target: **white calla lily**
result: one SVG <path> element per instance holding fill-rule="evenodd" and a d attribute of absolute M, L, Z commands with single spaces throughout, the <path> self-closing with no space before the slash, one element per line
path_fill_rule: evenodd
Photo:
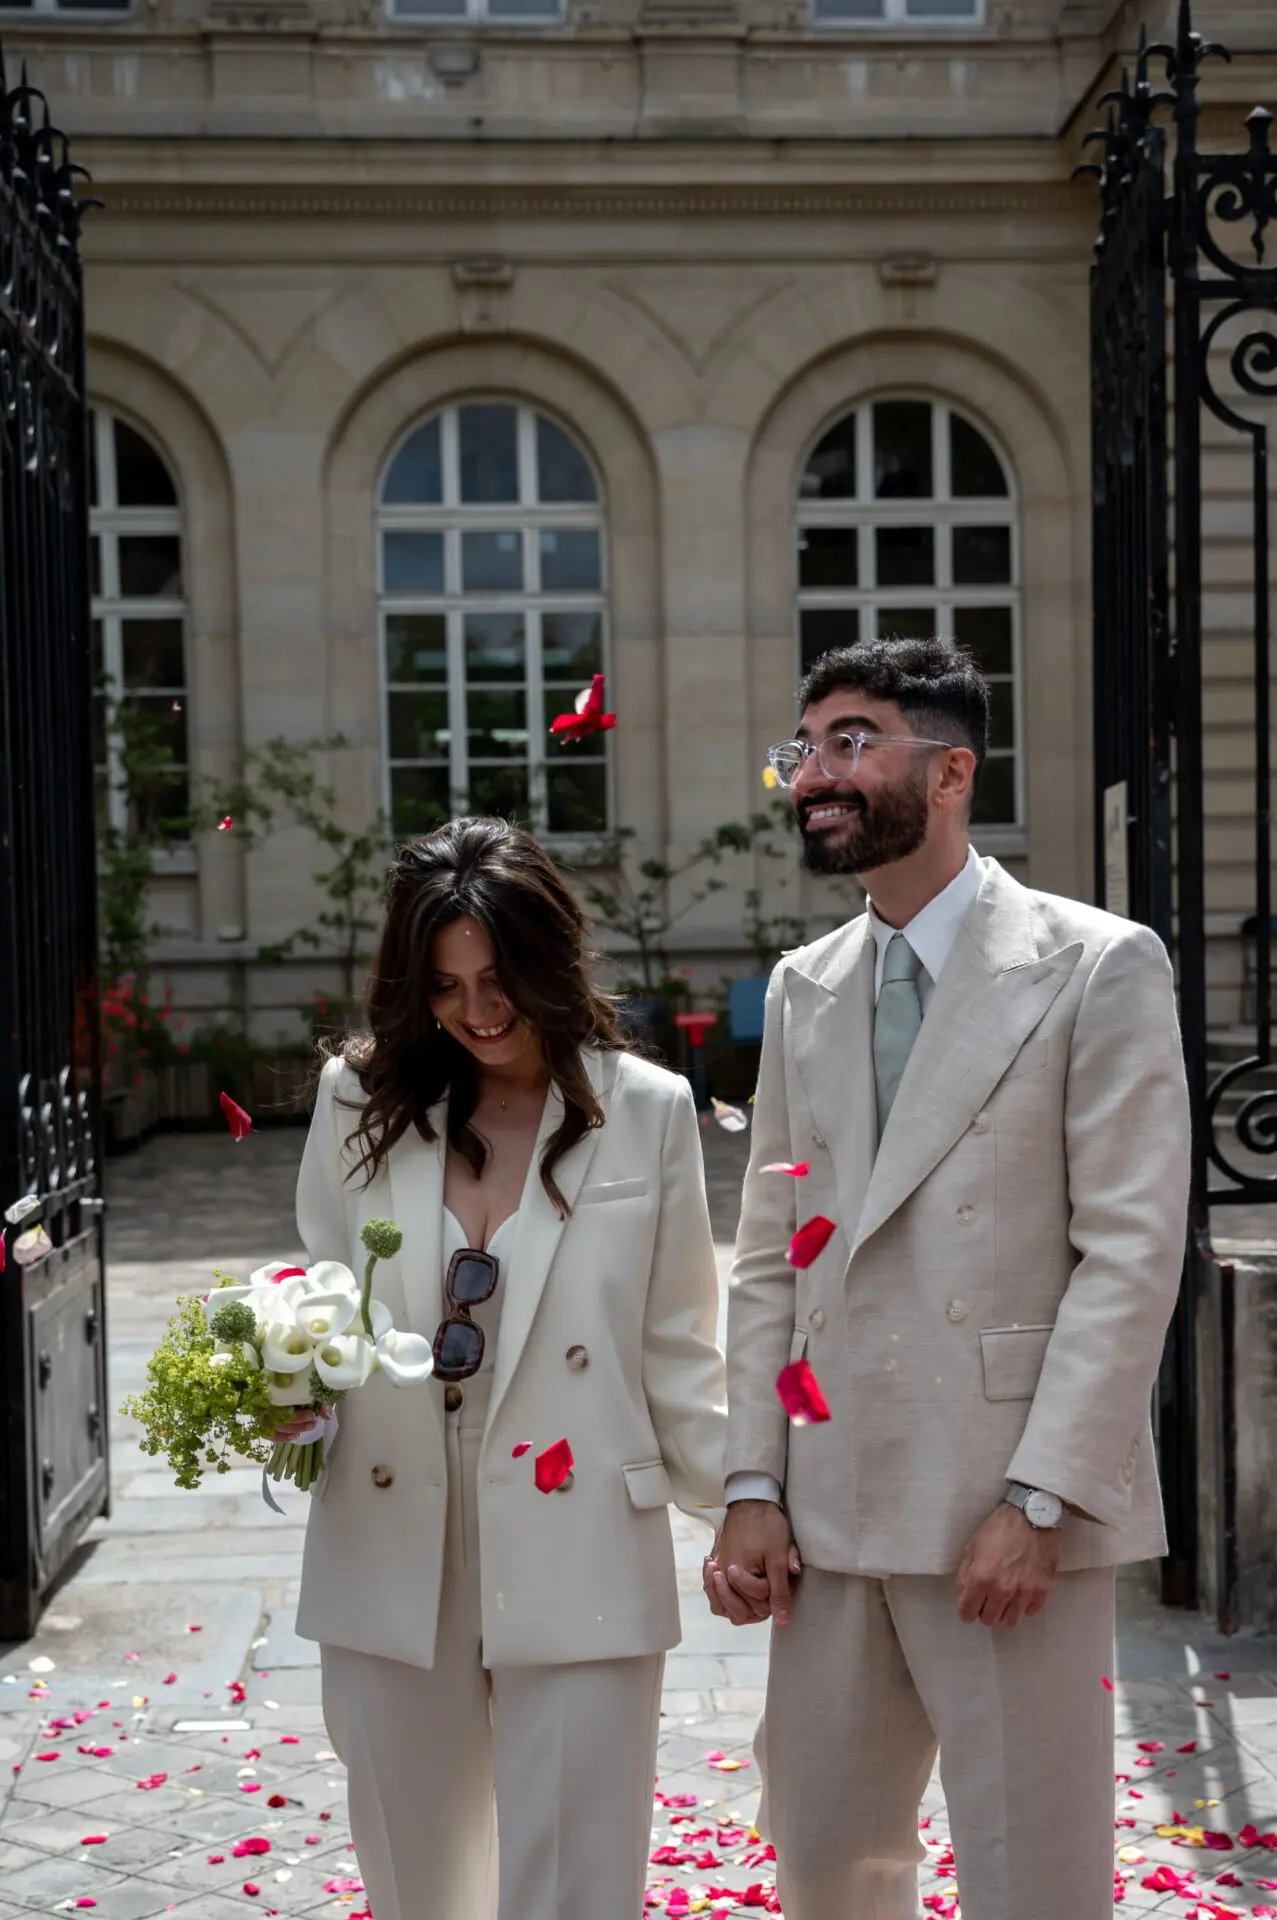
<path fill-rule="evenodd" d="M 291 1306 L 314 1290 L 307 1272 L 283 1262 L 275 1261 L 253 1271 L 249 1283 L 256 1288 L 284 1300 Z"/>
<path fill-rule="evenodd" d="M 263 1364 L 268 1371 L 289 1374 L 304 1372 L 308 1375 L 315 1355 L 315 1341 L 305 1330 L 296 1326 L 268 1325 L 262 1345 Z"/>
<path fill-rule="evenodd" d="M 397 1330 L 391 1327 L 376 1342 L 375 1352 L 380 1369 L 395 1386 L 422 1381 L 432 1374 L 434 1365 L 431 1343 L 425 1336 L 417 1333 Z"/>
<path fill-rule="evenodd" d="M 358 1310 L 359 1303 L 357 1294 L 342 1291 L 311 1294 L 298 1302 L 294 1310 L 298 1327 L 317 1341 L 345 1333 Z"/>
<path fill-rule="evenodd" d="M 238 1284 L 227 1286 L 219 1286 L 210 1291 L 204 1303 L 206 1319 L 210 1324 L 213 1317 L 220 1307 L 227 1304 L 240 1301 L 247 1301 L 252 1304 L 250 1297 L 256 1290 L 249 1284 Z"/>
<path fill-rule="evenodd" d="M 359 1283 L 349 1267 L 339 1262 L 323 1259 L 307 1270 L 307 1281 L 312 1291 L 319 1293 L 346 1292 L 351 1293 L 357 1298 L 360 1291 Z"/>
<path fill-rule="evenodd" d="M 383 1302 L 376 1299 L 370 1299 L 368 1305 L 372 1332 L 371 1337 L 374 1342 L 378 1341 L 393 1330 L 393 1318 L 390 1308 Z M 354 1315 L 350 1330 L 365 1338 L 369 1337 L 362 1320 L 361 1303 L 356 1298 Z"/>
<path fill-rule="evenodd" d="M 375 1350 L 372 1342 L 358 1333 L 346 1333 L 320 1342 L 313 1348 L 313 1365 L 325 1385 L 333 1388 L 344 1389 L 361 1386 L 369 1377 L 375 1361 Z"/>
<path fill-rule="evenodd" d="M 272 1405 L 284 1407 L 309 1406 L 312 1400 L 309 1372 L 286 1373 L 271 1371 L 266 1376 L 268 1395 Z"/>

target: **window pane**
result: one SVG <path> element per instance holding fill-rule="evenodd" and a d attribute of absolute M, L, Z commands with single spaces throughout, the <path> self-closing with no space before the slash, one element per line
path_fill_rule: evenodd
<path fill-rule="evenodd" d="M 1014 744 L 1014 691 L 1012 682 L 1002 681 L 990 685 L 990 748 L 1012 748 Z"/>
<path fill-rule="evenodd" d="M 167 687 L 180 690 L 185 684 L 183 624 L 180 620 L 124 620 L 121 625 L 124 684 L 126 688 Z"/>
<path fill-rule="evenodd" d="M 880 607 L 877 620 L 878 638 L 934 638 L 938 632 L 938 615 L 936 607 L 914 608 Z"/>
<path fill-rule="evenodd" d="M 107 703 L 104 695 L 96 694 L 91 701 L 91 721 L 92 757 L 95 766 L 102 767 L 106 765 L 108 756 L 106 719 Z"/>
<path fill-rule="evenodd" d="M 880 527 L 875 530 L 877 578 L 878 585 L 883 587 L 933 584 L 935 579 L 934 550 L 934 528 L 920 527 Z"/>
<path fill-rule="evenodd" d="M 99 490 L 97 459 L 96 414 L 90 410 L 87 422 L 87 447 L 89 500 L 90 506 L 97 506 L 99 502 Z"/>
<path fill-rule="evenodd" d="M 442 480 L 440 422 L 436 416 L 417 428 L 395 456 L 386 476 L 382 498 L 386 504 L 436 504 L 442 501 Z"/>
<path fill-rule="evenodd" d="M 110 827 L 109 804 L 109 789 L 106 775 L 103 771 L 94 779 L 94 803 L 95 835 L 98 840 L 102 840 Z"/>
<path fill-rule="evenodd" d="M 383 563 L 384 589 L 387 594 L 406 595 L 441 594 L 444 586 L 444 545 L 442 533 L 421 531 L 388 531 L 383 534 Z"/>
<path fill-rule="evenodd" d="M 178 766 L 184 765 L 187 758 L 187 731 L 184 705 L 180 701 L 175 709 L 172 694 L 154 695 L 129 695 L 129 708 L 135 713 L 144 716 L 143 727 L 138 729 L 146 752 L 157 748 L 166 749 Z"/>
<path fill-rule="evenodd" d="M 466 0 L 393 0 L 393 11 L 395 15 L 433 17 L 465 17 L 467 10 Z"/>
<path fill-rule="evenodd" d="M 526 766 L 471 767 L 469 782 L 469 809 L 472 814 L 496 815 L 526 822 L 530 814 L 528 795 L 528 774 Z"/>
<path fill-rule="evenodd" d="M 451 816 L 449 769 L 445 766 L 421 767 L 400 767 L 391 768 L 390 782 L 392 831 L 397 835 L 406 836 L 425 833 L 447 821 Z"/>
<path fill-rule="evenodd" d="M 951 490 L 954 498 L 991 497 L 1005 497 L 1008 491 L 1005 474 L 998 456 L 983 434 L 959 415 L 950 414 L 950 448 Z"/>
<path fill-rule="evenodd" d="M 539 536 L 542 590 L 546 592 L 597 590 L 601 584 L 599 533 L 593 529 L 571 529 L 563 531 L 542 531 Z"/>
<path fill-rule="evenodd" d="M 458 408 L 460 440 L 461 498 L 466 503 L 516 502 L 519 498 L 517 451 L 517 414 L 514 407 L 508 405 L 472 404 Z"/>
<path fill-rule="evenodd" d="M 1015 824 L 1015 797 L 1014 758 L 1008 756 L 987 759 L 980 772 L 973 804 L 972 824 L 977 827 L 990 824 Z"/>
<path fill-rule="evenodd" d="M 523 588 L 523 552 L 521 534 L 514 530 L 464 532 L 462 536 L 462 590 L 469 592 L 516 591 Z"/>
<path fill-rule="evenodd" d="M 175 772 L 170 776 L 156 779 L 142 789 L 132 785 L 128 797 L 128 812 L 131 831 L 140 835 L 167 834 L 173 837 L 184 824 L 184 817 L 189 813 L 189 789 L 185 772 Z"/>
<path fill-rule="evenodd" d="M 388 728 L 390 758 L 397 760 L 447 760 L 449 745 L 448 698 L 446 692 L 396 692 L 388 695 Z"/>
<path fill-rule="evenodd" d="M 92 596 L 99 597 L 102 593 L 102 569 L 101 538 L 95 535 L 90 539 L 90 586 Z"/>
<path fill-rule="evenodd" d="M 560 9 L 555 0 L 488 0 L 488 12 L 491 17 L 517 17 L 558 18 Z"/>
<path fill-rule="evenodd" d="M 855 644 L 860 638 L 859 610 L 855 608 L 841 609 L 803 609 L 800 614 L 800 643 L 801 665 L 804 672 L 822 655 L 831 649 Z"/>
<path fill-rule="evenodd" d="M 559 678 L 575 681 L 577 690 L 596 673 L 603 670 L 602 647 L 602 619 L 599 613 L 545 612 L 542 621 L 542 647 L 543 673 L 547 680 Z"/>
<path fill-rule="evenodd" d="M 118 542 L 121 598 L 180 597 L 182 593 L 180 541 L 176 535 L 129 535 L 120 537 Z"/>
<path fill-rule="evenodd" d="M 95 682 L 99 680 L 105 670 L 104 643 L 104 634 L 103 621 L 94 618 L 91 622 L 91 664 Z"/>
<path fill-rule="evenodd" d="M 467 681 L 522 681 L 526 671 L 525 627 L 522 614 L 467 613 L 464 629 L 465 669 Z"/>
<path fill-rule="evenodd" d="M 1013 669 L 1012 612 L 1010 606 L 980 608 L 966 607 L 954 609 L 955 636 L 959 644 L 971 652 L 982 672 L 986 674 L 1010 674 Z"/>
<path fill-rule="evenodd" d="M 538 498 L 542 503 L 589 502 L 597 500 L 597 489 L 589 466 L 582 452 L 564 431 L 551 421 L 538 416 L 536 423 L 537 442 Z"/>
<path fill-rule="evenodd" d="M 885 0 L 815 0 L 815 18 L 820 21 L 872 21 L 884 19 Z"/>
<path fill-rule="evenodd" d="M 386 667 L 387 679 L 389 683 L 445 681 L 447 676 L 447 634 L 446 617 L 442 614 L 391 614 L 385 621 Z"/>
<path fill-rule="evenodd" d="M 978 13 L 977 0 L 906 0 L 906 19 L 975 19 Z"/>
<path fill-rule="evenodd" d="M 174 483 L 160 455 L 141 435 L 123 421 L 114 422 L 117 499 L 119 507 L 171 507 L 179 504 Z"/>
<path fill-rule="evenodd" d="M 606 766 L 597 762 L 592 764 L 554 766 L 547 769 L 548 829 L 553 833 L 598 832 L 606 828 Z"/>
<path fill-rule="evenodd" d="M 892 401 L 875 404 L 873 411 L 875 492 L 878 498 L 930 498 L 933 494 L 932 431 L 932 408 L 930 402 Z"/>
<path fill-rule="evenodd" d="M 953 577 L 955 585 L 976 584 L 1009 584 L 1011 580 L 1011 536 L 1009 527 L 983 527 L 954 527 L 952 537 Z"/>
<path fill-rule="evenodd" d="M 858 532 L 855 527 L 835 528 L 806 527 L 799 530 L 797 538 L 799 558 L 799 582 L 801 587 L 826 588 L 845 586 L 855 587 L 858 583 Z"/>
<path fill-rule="evenodd" d="M 847 416 L 828 432 L 818 444 L 804 472 L 799 492 L 803 498 L 854 498 L 857 490 L 856 467 L 856 416 L 852 414 Z"/>
<path fill-rule="evenodd" d="M 526 692 L 520 689 L 516 691 L 469 691 L 467 695 L 468 753 L 472 759 L 516 758 L 525 759 L 529 737 Z"/>

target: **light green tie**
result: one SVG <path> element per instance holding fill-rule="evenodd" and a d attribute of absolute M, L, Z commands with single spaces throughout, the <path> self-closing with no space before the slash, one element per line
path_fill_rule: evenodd
<path fill-rule="evenodd" d="M 918 985 L 921 962 L 901 932 L 893 935 L 886 949 L 882 979 L 875 1010 L 873 1047 L 880 1139 L 922 1023 L 922 1009 Z"/>

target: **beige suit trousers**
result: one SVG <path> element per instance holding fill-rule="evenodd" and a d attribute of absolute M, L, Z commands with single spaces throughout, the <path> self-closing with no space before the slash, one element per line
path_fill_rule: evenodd
<path fill-rule="evenodd" d="M 1113 1663 L 1115 1579 L 1112 1567 L 1063 1573 L 1042 1613 L 1007 1630 L 959 1620 L 953 1576 L 904 1575 L 880 1579 L 805 1569 L 796 1588 L 791 1624 L 774 1629 L 766 1707 L 756 1747 L 765 1789 L 760 1822 L 777 1849 L 779 1891 L 786 1920 L 916 1920 L 919 1868 L 928 1853 L 918 1829 L 919 1810 L 938 1746 L 964 1920 L 1110 1920 L 1113 1912 L 1113 1696 L 1103 1683 Z M 953 1893 L 954 1884 L 922 1869 L 925 1891 Z"/>
<path fill-rule="evenodd" d="M 375 1920 L 592 1920 L 641 1913 L 651 1829 L 654 1773 L 664 1655 L 553 1666 L 483 1667 L 481 1642 L 476 1477 L 491 1375 L 466 1384 L 462 1408 L 447 1416 L 448 1528 L 435 1664 L 430 1670 L 326 1644 L 322 1648 L 323 1711 L 331 1743 L 347 1768 L 351 1833 Z"/>

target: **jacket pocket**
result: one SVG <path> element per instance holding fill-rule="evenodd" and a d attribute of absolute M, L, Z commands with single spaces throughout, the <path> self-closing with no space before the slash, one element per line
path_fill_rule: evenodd
<path fill-rule="evenodd" d="M 980 1332 L 984 1380 L 984 1395 L 989 1402 L 1032 1398 L 1036 1389 L 1053 1325 L 985 1329 Z"/>
<path fill-rule="evenodd" d="M 635 1197 L 643 1197 L 649 1192 L 646 1180 L 637 1178 L 584 1186 L 579 1193 L 575 1205 L 582 1206 Z"/>
<path fill-rule="evenodd" d="M 1043 1068 L 1048 1062 L 1049 1044 L 1046 1039 L 1030 1040 L 1020 1050 L 1002 1077 L 1002 1081 L 1019 1077 L 1033 1073 Z"/>
<path fill-rule="evenodd" d="M 673 1489 L 663 1459 L 622 1466 L 622 1470 L 631 1504 L 636 1510 L 647 1510 L 668 1506 L 674 1499 Z"/>

